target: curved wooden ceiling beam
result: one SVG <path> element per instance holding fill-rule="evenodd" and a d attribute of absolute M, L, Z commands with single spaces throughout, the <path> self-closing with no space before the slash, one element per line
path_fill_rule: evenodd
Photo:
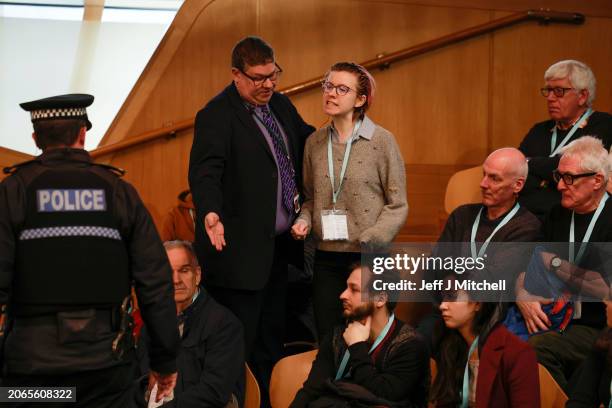
<path fill-rule="evenodd" d="M 154 89 L 182 43 L 199 17 L 215 0 L 208 1 L 187 1 L 183 3 L 171 25 L 158 46 L 118 112 L 101 141 L 100 146 L 116 144 L 125 138 L 133 124 L 137 120 L 147 101 L 149 96 Z"/>

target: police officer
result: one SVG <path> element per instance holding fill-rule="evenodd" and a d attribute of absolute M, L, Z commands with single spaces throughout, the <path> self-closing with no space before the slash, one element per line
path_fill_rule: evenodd
<path fill-rule="evenodd" d="M 148 382 L 158 384 L 158 400 L 170 394 L 176 381 L 176 354 L 179 340 L 171 274 L 166 255 L 150 216 L 134 188 L 119 178 L 120 170 L 93 162 L 84 147 L 86 130 L 92 128 L 85 110 L 93 101 L 93 95 L 71 94 L 52 97 L 21 104 L 22 109 L 30 112 L 34 128 L 33 139 L 43 153 L 33 160 L 5 169 L 10 175 L 0 185 L 0 302 L 7 309 L 3 356 L 3 386 L 76 387 L 76 402 L 67 406 L 129 407 L 133 398 L 131 392 L 133 351 L 128 298 L 133 283 L 144 321 L 155 345 L 151 349 L 152 374 Z"/>

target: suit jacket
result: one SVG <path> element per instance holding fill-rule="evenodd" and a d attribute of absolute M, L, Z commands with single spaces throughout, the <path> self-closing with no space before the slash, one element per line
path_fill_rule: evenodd
<path fill-rule="evenodd" d="M 498 408 L 510 407 L 533 408 L 540 408 L 539 375 L 538 364 L 534 350 L 527 343 L 510 333 L 503 325 L 498 324 L 489 334 L 481 351 L 476 389 L 476 404 L 477 408 L 493 407 Z"/>
<path fill-rule="evenodd" d="M 195 249 L 205 272 L 207 284 L 231 289 L 258 290 L 264 287 L 268 279 L 274 255 L 278 173 L 274 156 L 261 131 L 246 108 L 233 83 L 209 102 L 196 116 L 194 136 L 189 165 L 189 181 L 196 209 Z M 305 123 L 287 97 L 275 92 L 269 103 L 270 108 L 282 126 L 287 138 L 289 152 L 297 177 L 297 186 L 301 186 L 302 155 L 306 137 L 313 132 L 314 128 Z M 224 226 L 227 245 L 221 252 L 217 252 L 211 244 L 204 228 L 203 219 L 210 212 L 218 213 Z M 302 244 L 297 242 L 289 242 L 295 247 Z"/>

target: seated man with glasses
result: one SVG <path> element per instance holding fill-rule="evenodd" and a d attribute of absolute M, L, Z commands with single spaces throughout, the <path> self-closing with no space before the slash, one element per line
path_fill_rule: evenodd
<path fill-rule="evenodd" d="M 541 307 L 552 302 L 525 290 L 525 271 L 520 275 L 516 286 L 517 305 L 530 335 L 529 342 L 535 349 L 539 362 L 544 365 L 563 389 L 568 392 L 568 380 L 572 373 L 586 357 L 600 331 L 606 326 L 605 306 L 600 300 L 609 297 L 610 290 L 609 275 L 612 257 L 608 248 L 612 239 L 612 200 L 608 200 L 606 189 L 610 168 L 607 151 L 599 139 L 586 135 L 563 148 L 558 168 L 552 173 L 561 197 L 561 204 L 552 208 L 543 227 L 544 243 L 568 243 L 556 245 L 541 252 L 541 262 L 543 273 L 549 273 L 562 282 L 564 287 L 573 294 L 573 318 L 561 333 L 551 329 L 551 320 Z"/>
<path fill-rule="evenodd" d="M 584 63 L 573 60 L 565 60 L 556 63 L 549 67 L 544 74 L 545 86 L 540 91 L 546 99 L 550 119 L 536 124 L 530 130 L 518 147 L 529 160 L 529 175 L 525 187 L 521 193 L 520 202 L 543 221 L 550 208 L 560 200 L 560 195 L 552 178 L 552 171 L 556 168 L 559 161 L 560 150 L 574 140 L 585 135 L 591 135 L 602 140 L 605 148 L 609 149 L 612 142 L 612 115 L 592 110 L 596 89 L 596 79 L 590 68 Z"/>

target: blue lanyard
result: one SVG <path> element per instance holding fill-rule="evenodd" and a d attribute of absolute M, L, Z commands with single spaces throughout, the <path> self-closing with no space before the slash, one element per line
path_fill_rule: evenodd
<path fill-rule="evenodd" d="M 478 343 L 478 335 L 474 340 L 470 347 L 468 354 L 464 372 L 462 392 L 462 399 L 461 408 L 468 408 L 469 383 L 469 365 L 470 357 L 476 348 Z"/>
<path fill-rule="evenodd" d="M 389 330 L 392 325 L 394 318 L 394 314 L 391 314 L 387 323 L 372 345 L 368 353 L 371 354 L 387 335 Z M 350 353 L 348 347 L 344 354 L 339 367 L 336 375 L 335 380 L 339 380 L 343 377 L 346 366 L 350 357 Z"/>
<path fill-rule="evenodd" d="M 589 224 L 586 232 L 584 236 L 577 256 L 574 259 L 574 246 L 573 244 L 575 240 L 574 223 L 574 211 L 572 211 L 572 215 L 570 227 L 569 242 L 569 259 L 571 263 L 578 264 L 582 257 L 586 248 L 586 244 L 589 240 L 597 220 L 601 213 L 609 196 L 607 191 L 600 201 L 596 210 Z"/>
<path fill-rule="evenodd" d="M 340 178 L 338 188 L 338 190 L 335 190 L 334 168 L 333 163 L 332 140 L 332 131 L 331 127 L 329 128 L 328 151 L 328 168 L 332 189 L 332 197 L 334 208 L 343 185 L 344 177 L 348 163 L 348 160 L 350 155 L 351 147 L 356 135 L 362 124 L 361 118 L 355 125 L 350 139 L 348 140 L 344 155 L 344 157 L 339 178 Z"/>
<path fill-rule="evenodd" d="M 564 147 L 567 142 L 576 131 L 582 122 L 588 118 L 593 112 L 590 107 L 579 119 L 573 126 L 569 132 L 566 136 L 562 141 L 559 146 L 555 148 L 557 136 L 557 126 L 554 127 L 553 134 L 551 140 L 551 153 L 549 157 L 552 157 L 558 154 L 560 150 Z"/>
<path fill-rule="evenodd" d="M 502 220 L 492 232 L 482 245 L 480 251 L 476 252 L 476 242 L 475 242 L 477 230 L 479 225 L 481 214 L 483 210 L 484 206 L 482 206 L 473 224 L 471 234 L 470 242 L 471 250 L 471 254 L 473 259 L 480 257 L 484 254 L 492 238 L 496 233 L 500 229 L 508 223 L 518 211 L 521 205 L 517 202 L 513 208 Z"/>

